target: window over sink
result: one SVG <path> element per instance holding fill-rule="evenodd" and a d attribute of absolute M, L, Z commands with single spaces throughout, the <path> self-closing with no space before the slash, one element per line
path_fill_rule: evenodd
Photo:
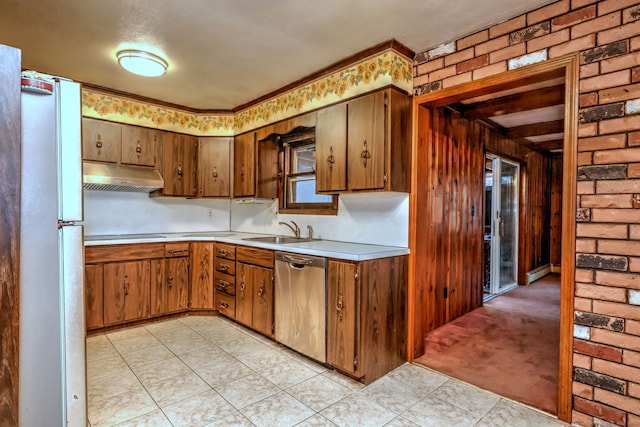
<path fill-rule="evenodd" d="M 300 127 L 293 130 L 287 134 L 280 135 L 279 139 L 282 146 L 283 172 L 280 206 L 280 211 L 288 213 L 337 215 L 338 195 L 318 194 L 316 190 L 315 128 Z"/>

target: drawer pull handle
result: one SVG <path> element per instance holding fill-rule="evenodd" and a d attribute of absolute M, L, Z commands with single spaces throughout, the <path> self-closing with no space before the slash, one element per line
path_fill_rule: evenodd
<path fill-rule="evenodd" d="M 219 249 L 218 253 L 219 253 L 220 256 L 225 257 L 229 255 L 229 252 L 227 250 L 223 249 Z"/>
<path fill-rule="evenodd" d="M 230 286 L 230 283 L 226 281 L 222 280 L 219 280 L 219 288 L 222 290 L 226 290 L 226 288 Z"/>
<path fill-rule="evenodd" d="M 123 285 L 124 295 L 127 296 L 129 292 L 129 284 L 128 277 L 126 274 L 125 276 Z"/>
<path fill-rule="evenodd" d="M 226 264 L 220 264 L 220 267 L 219 265 L 220 270 L 225 271 L 223 272 L 228 272 L 230 268 L 230 266 Z"/>
<path fill-rule="evenodd" d="M 224 309 L 228 309 L 229 308 L 229 304 L 228 303 L 224 301 L 220 301 L 220 307 Z"/>

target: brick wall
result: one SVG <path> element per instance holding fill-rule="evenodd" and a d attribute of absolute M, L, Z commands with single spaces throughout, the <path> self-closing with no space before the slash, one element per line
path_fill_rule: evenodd
<path fill-rule="evenodd" d="M 580 96 L 577 187 L 578 193 L 574 352 L 573 423 L 584 426 L 601 425 L 603 421 L 615 425 L 640 427 L 640 0 L 561 0 L 476 33 L 416 55 L 414 62 L 414 93 L 418 95 L 482 78 L 532 63 L 580 52 Z"/>

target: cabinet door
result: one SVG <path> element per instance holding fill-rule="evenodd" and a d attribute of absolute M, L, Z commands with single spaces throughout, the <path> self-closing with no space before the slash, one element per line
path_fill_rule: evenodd
<path fill-rule="evenodd" d="M 231 138 L 227 138 L 209 137 L 210 138 L 199 138 L 198 145 L 198 197 L 230 197 L 230 148 Z"/>
<path fill-rule="evenodd" d="M 165 259 L 166 282 L 168 291 L 167 308 L 168 313 L 187 309 L 188 305 L 189 273 L 189 261 L 188 257 L 177 257 L 175 258 L 169 258 Z"/>
<path fill-rule="evenodd" d="M 273 308 L 274 302 L 273 287 L 273 270 L 257 266 L 252 267 L 253 273 L 253 317 L 252 328 L 268 336 L 273 336 L 274 332 L 273 328 L 274 316 Z"/>
<path fill-rule="evenodd" d="M 150 282 L 150 261 L 134 261 L 128 262 L 109 263 L 104 265 L 104 325 L 139 319 L 147 316 L 149 312 Z"/>
<path fill-rule="evenodd" d="M 122 125 L 122 144 L 121 163 L 126 164 L 145 166 L 155 166 L 156 162 L 156 146 L 159 132 L 150 129 L 134 126 Z"/>
<path fill-rule="evenodd" d="M 385 91 L 374 93 L 348 102 L 348 174 L 347 178 L 349 189 L 354 190 L 381 189 L 385 186 L 386 123 L 387 95 Z"/>
<path fill-rule="evenodd" d="M 214 258 L 213 253 L 214 243 L 203 242 L 201 243 L 191 243 L 191 260 L 191 308 L 196 309 L 214 309 L 213 294 L 214 293 L 213 286 L 213 260 Z"/>
<path fill-rule="evenodd" d="M 248 326 L 252 326 L 253 300 L 254 289 L 253 270 L 254 267 L 243 263 L 237 263 L 237 270 L 236 279 L 237 283 L 236 288 L 236 296 L 235 300 L 236 304 L 235 309 L 235 320 Z"/>
<path fill-rule="evenodd" d="M 86 321 L 86 325 L 87 329 L 99 328 L 104 326 L 103 319 L 103 265 L 85 265 L 85 275 Z"/>
<path fill-rule="evenodd" d="M 162 314 L 167 312 L 168 291 L 165 280 L 165 264 L 164 259 L 155 259 L 150 261 L 151 268 L 150 287 L 150 313 L 152 316 Z"/>
<path fill-rule="evenodd" d="M 181 196 L 192 197 L 196 195 L 196 138 L 192 136 L 163 132 L 163 174 L 164 184 L 163 195 L 172 196 Z"/>
<path fill-rule="evenodd" d="M 262 133 L 256 132 L 258 161 L 257 162 L 257 180 L 256 197 L 267 198 L 277 198 L 280 180 L 282 175 L 282 168 L 281 151 L 277 140 L 266 138 L 270 135 L 265 135 L 268 131 L 272 135 L 274 128 L 272 125 L 262 130 Z M 264 135 L 264 140 L 259 139 L 260 134 Z"/>
<path fill-rule="evenodd" d="M 246 197 L 255 195 L 255 168 L 256 159 L 255 132 L 249 132 L 235 137 L 234 142 L 234 169 L 233 173 L 234 179 L 234 186 L 233 197 Z"/>
<path fill-rule="evenodd" d="M 347 104 L 343 103 L 317 111 L 316 142 L 316 187 L 318 192 L 330 192 L 343 191 L 347 189 Z"/>
<path fill-rule="evenodd" d="M 356 375 L 358 371 L 358 362 L 359 346 L 358 342 L 359 314 L 359 308 L 357 302 L 359 301 L 358 282 L 356 278 L 356 264 L 334 261 L 329 261 L 328 266 L 327 327 L 327 362 L 340 370 Z"/>
<path fill-rule="evenodd" d="M 104 162 L 116 163 L 120 161 L 121 137 L 121 124 L 85 118 L 82 118 L 82 135 L 83 159 Z"/>

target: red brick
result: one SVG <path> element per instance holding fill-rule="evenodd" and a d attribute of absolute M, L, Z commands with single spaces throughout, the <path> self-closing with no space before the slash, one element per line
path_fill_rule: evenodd
<path fill-rule="evenodd" d="M 584 35 L 594 33 L 612 28 L 621 25 L 621 16 L 620 12 L 616 12 L 582 23 L 571 28 L 571 37 L 574 39 Z"/>
<path fill-rule="evenodd" d="M 635 398 L 640 399 L 640 384 L 630 382 L 629 385 L 628 391 L 628 395 Z"/>
<path fill-rule="evenodd" d="M 488 65 L 489 58 L 487 54 L 480 56 L 457 64 L 457 71 L 459 74 L 479 68 Z"/>
<path fill-rule="evenodd" d="M 577 310 L 585 312 L 590 312 L 592 308 L 592 300 L 583 298 L 576 297 L 574 300 L 574 309 Z"/>
<path fill-rule="evenodd" d="M 640 289 L 640 275 L 636 274 L 623 273 L 607 271 L 596 271 L 596 283 L 607 286 L 613 286 L 630 289 Z"/>
<path fill-rule="evenodd" d="M 598 133 L 598 126 L 597 122 L 592 123 L 580 124 L 578 127 L 578 138 L 592 137 L 597 135 Z"/>
<path fill-rule="evenodd" d="M 640 67 L 634 67 L 632 71 L 632 81 L 633 83 L 640 82 Z"/>
<path fill-rule="evenodd" d="M 595 426 L 594 419 L 592 416 L 585 414 L 574 409 L 572 412 L 572 421 L 573 425 L 587 427 L 591 427 Z M 588 1 L 594 1 L 590 0 Z"/>
<path fill-rule="evenodd" d="M 476 57 L 508 46 L 509 46 L 509 36 L 507 35 L 494 39 L 490 40 L 486 42 L 475 46 L 474 48 Z"/>
<path fill-rule="evenodd" d="M 640 306 L 635 306 L 611 302 L 594 300 L 593 303 L 593 311 L 598 314 L 602 314 L 634 320 L 640 320 Z M 629 336 L 625 334 L 598 329 L 598 330 L 604 333 L 601 335 L 597 335 L 599 339 L 591 339 L 594 341 L 636 351 L 640 351 L 640 338 L 637 339 Z M 636 341 L 632 343 L 628 338 L 632 338 Z"/>
<path fill-rule="evenodd" d="M 598 5 L 598 14 L 601 15 L 607 14 L 614 11 L 623 9 L 630 6 L 637 4 L 637 0 L 607 0 L 605 1 L 601 1 Z"/>
<path fill-rule="evenodd" d="M 494 64 L 473 70 L 473 80 L 477 80 L 485 77 L 501 73 L 507 71 L 507 61 L 502 61 Z"/>
<path fill-rule="evenodd" d="M 624 350 L 623 353 L 623 364 L 631 366 L 640 367 L 640 353 L 631 351 L 632 350 Z"/>
<path fill-rule="evenodd" d="M 595 92 L 594 92 L 586 94 L 580 95 L 579 100 L 579 105 L 581 108 L 593 106 L 598 104 L 598 94 Z M 414 86 L 415 84 L 415 78 L 414 80 Z"/>
<path fill-rule="evenodd" d="M 568 12 L 570 8 L 570 4 L 569 0 L 563 0 L 551 4 L 528 13 L 527 16 L 527 25 L 532 25 L 539 22 L 549 19 Z"/>
<path fill-rule="evenodd" d="M 595 192 L 595 183 L 592 181 L 579 181 L 577 184 L 577 194 L 594 194 Z"/>
<path fill-rule="evenodd" d="M 607 224 L 585 223 L 578 223 L 576 226 L 576 235 L 579 237 L 604 238 L 619 239 L 628 239 L 628 232 L 627 225 L 621 224 Z"/>
<path fill-rule="evenodd" d="M 602 104 L 606 104 L 619 101 L 623 101 L 633 99 L 640 98 L 640 84 L 633 84 L 614 88 L 606 89 L 599 91 L 599 99 Z"/>
<path fill-rule="evenodd" d="M 572 0 L 571 5 L 571 10 L 575 10 L 590 4 L 595 3 L 598 1 L 596 0 Z"/>
<path fill-rule="evenodd" d="M 493 64 L 505 60 L 511 59 L 526 54 L 526 43 L 519 43 L 519 44 L 507 47 L 490 53 L 490 63 Z"/>
<path fill-rule="evenodd" d="M 626 85 L 630 83 L 630 73 L 627 69 L 609 74 L 604 74 L 599 76 L 580 80 L 580 91 L 581 93 L 604 89 L 612 88 L 613 87 Z"/>
<path fill-rule="evenodd" d="M 417 68 L 417 75 L 423 75 L 444 67 L 444 58 L 437 58 L 435 59 L 420 65 Z"/>
<path fill-rule="evenodd" d="M 636 115 L 634 116 L 628 116 L 620 118 L 610 120 L 606 120 L 599 122 L 599 128 L 600 134 L 606 134 L 623 132 L 634 131 L 640 128 L 640 115 Z"/>
<path fill-rule="evenodd" d="M 595 253 L 596 251 L 596 240 L 592 239 L 577 239 L 576 242 L 576 253 Z"/>
<path fill-rule="evenodd" d="M 610 180 L 609 181 L 603 180 L 598 182 L 597 187 L 597 193 L 602 194 L 629 194 L 640 193 L 640 180 L 630 180 Z"/>
<path fill-rule="evenodd" d="M 575 295 L 584 298 L 590 298 L 596 300 L 601 300 L 622 303 L 626 302 L 626 290 L 622 289 L 580 283 L 576 283 L 575 288 Z"/>
<path fill-rule="evenodd" d="M 462 51 L 450 54 L 444 57 L 445 61 L 445 66 L 447 67 L 454 64 L 474 58 L 474 48 L 469 48 Z"/>
<path fill-rule="evenodd" d="M 599 75 L 600 71 L 599 70 L 599 62 L 595 62 L 587 65 L 582 65 L 580 68 L 580 78 L 584 79 L 585 78 L 591 77 Z"/>
<path fill-rule="evenodd" d="M 627 422 L 629 427 L 635 427 L 640 426 L 640 416 L 636 416 L 632 414 L 628 414 L 627 418 Z"/>
<path fill-rule="evenodd" d="M 581 397 L 590 401 L 593 397 L 593 386 L 592 386 L 574 381 L 572 387 L 573 395 Z"/>
<path fill-rule="evenodd" d="M 584 399 L 580 397 L 574 397 L 574 406 L 575 410 L 582 412 L 607 421 L 623 426 L 626 424 L 626 414 L 622 410 L 595 402 Z M 594 396 L 597 389 L 594 388 Z"/>
<path fill-rule="evenodd" d="M 578 339 L 574 339 L 574 345 L 573 347 L 574 351 L 580 353 L 604 360 L 621 363 L 623 355 L 623 351 L 619 348 L 608 346 Z"/>
<path fill-rule="evenodd" d="M 442 86 L 444 88 L 446 88 L 469 82 L 472 80 L 472 72 L 467 72 L 467 73 L 455 75 L 455 76 L 443 79 Z"/>
<path fill-rule="evenodd" d="M 599 222 L 624 223 L 635 223 L 640 222 L 640 210 L 636 209 L 592 209 L 592 222 Z M 640 244 L 636 245 L 637 242 L 623 242 L 619 241 L 605 242 L 604 241 L 599 243 L 599 250 L 602 253 L 613 253 L 623 255 L 640 256 Z M 610 247 L 614 244 L 620 248 L 614 250 Z M 627 245 L 623 251 L 622 245 Z M 603 252 L 605 247 L 607 252 Z"/>
<path fill-rule="evenodd" d="M 458 51 L 460 51 L 483 42 L 487 41 L 489 38 L 489 30 L 484 30 L 468 36 L 458 40 L 456 43 L 456 47 Z"/>
<path fill-rule="evenodd" d="M 601 61 L 601 73 L 608 73 L 629 68 L 636 66 L 640 63 L 640 51 L 639 51 L 626 55 L 618 56 Z"/>
<path fill-rule="evenodd" d="M 582 269 L 577 268 L 576 271 L 575 276 L 575 280 L 581 282 L 585 283 L 589 282 L 593 282 L 594 276 L 594 274 L 592 270 Z"/>
<path fill-rule="evenodd" d="M 596 17 L 596 7 L 597 6 L 593 5 L 588 7 L 583 8 L 558 17 L 552 20 L 552 28 L 554 32 L 562 28 L 569 26 L 574 25 L 580 22 Z"/>
<path fill-rule="evenodd" d="M 640 258 L 634 257 L 630 257 L 629 260 L 629 271 L 632 272 L 636 273 L 640 272 Z"/>
<path fill-rule="evenodd" d="M 489 35 L 491 39 L 498 37 L 502 35 L 507 34 L 519 29 L 523 28 L 527 25 L 526 20 L 526 15 L 521 15 L 519 16 L 494 26 L 489 29 Z"/>
<path fill-rule="evenodd" d="M 640 50 L 640 36 L 639 36 L 632 38 L 630 41 L 630 49 L 631 51 Z"/>
<path fill-rule="evenodd" d="M 554 58 L 562 56 L 568 54 L 577 52 L 594 47 L 596 44 L 596 38 L 595 34 L 589 34 L 589 35 L 576 39 L 554 46 L 549 49 L 549 59 Z"/>
<path fill-rule="evenodd" d="M 636 146 L 640 145 L 640 132 L 634 132 L 628 134 L 628 142 L 629 146 Z"/>
<path fill-rule="evenodd" d="M 608 361 L 596 359 L 593 362 L 593 371 L 621 379 L 633 381 L 634 380 L 638 380 L 640 377 L 640 369 L 623 365 L 619 363 L 613 363 Z"/>
<path fill-rule="evenodd" d="M 574 353 L 573 358 L 573 366 L 579 368 L 587 369 L 591 370 L 591 358 L 587 356 L 579 354 Z"/>
<path fill-rule="evenodd" d="M 582 152 L 578 154 L 577 162 L 578 166 L 580 166 L 591 165 L 592 163 L 593 153 L 589 152 Z"/>
<path fill-rule="evenodd" d="M 425 75 L 427 74 L 416 77 L 414 77 L 413 82 L 414 89 L 416 87 L 418 87 L 429 82 L 428 75 Z"/>
<path fill-rule="evenodd" d="M 434 81 L 440 80 L 447 77 L 454 76 L 456 73 L 456 67 L 455 65 L 446 68 L 429 73 L 429 81 L 433 82 Z"/>
<path fill-rule="evenodd" d="M 580 206 L 587 208 L 632 208 L 632 194 L 624 195 L 604 195 L 585 195 L 581 196 Z"/>
<path fill-rule="evenodd" d="M 624 10 L 623 15 L 623 23 L 627 24 L 626 23 L 634 21 L 640 19 L 640 6 L 635 6 Z"/>
<path fill-rule="evenodd" d="M 627 174 L 628 178 L 640 178 L 640 163 L 635 163 L 637 164 L 629 164 L 628 167 Z"/>
<path fill-rule="evenodd" d="M 598 33 L 598 45 L 604 45 L 616 41 L 625 39 L 636 36 L 640 33 L 640 20 L 639 20 L 608 30 Z"/>
<path fill-rule="evenodd" d="M 578 151 L 590 151 L 608 149 L 622 148 L 625 147 L 626 139 L 626 134 L 619 134 L 617 135 L 609 135 L 600 137 L 586 138 L 582 138 L 578 140 Z"/>
<path fill-rule="evenodd" d="M 617 408 L 621 411 L 626 411 L 640 416 L 640 400 L 624 396 L 601 389 L 595 388 L 594 391 L 594 399 L 611 406 Z"/>
<path fill-rule="evenodd" d="M 594 164 L 610 164 L 619 163 L 636 162 L 640 162 L 640 148 L 625 148 L 623 149 L 618 149 L 602 151 L 598 151 L 594 153 Z"/>
<path fill-rule="evenodd" d="M 628 334 L 637 335 L 635 336 L 640 336 L 640 323 L 639 321 L 635 321 L 627 320 L 625 323 L 625 332 Z M 640 375 L 637 380 L 638 381 L 640 381 Z"/>
<path fill-rule="evenodd" d="M 527 52 L 531 53 L 551 46 L 554 46 L 567 41 L 570 39 L 570 33 L 569 29 L 565 29 L 560 31 L 556 32 L 527 41 Z"/>

